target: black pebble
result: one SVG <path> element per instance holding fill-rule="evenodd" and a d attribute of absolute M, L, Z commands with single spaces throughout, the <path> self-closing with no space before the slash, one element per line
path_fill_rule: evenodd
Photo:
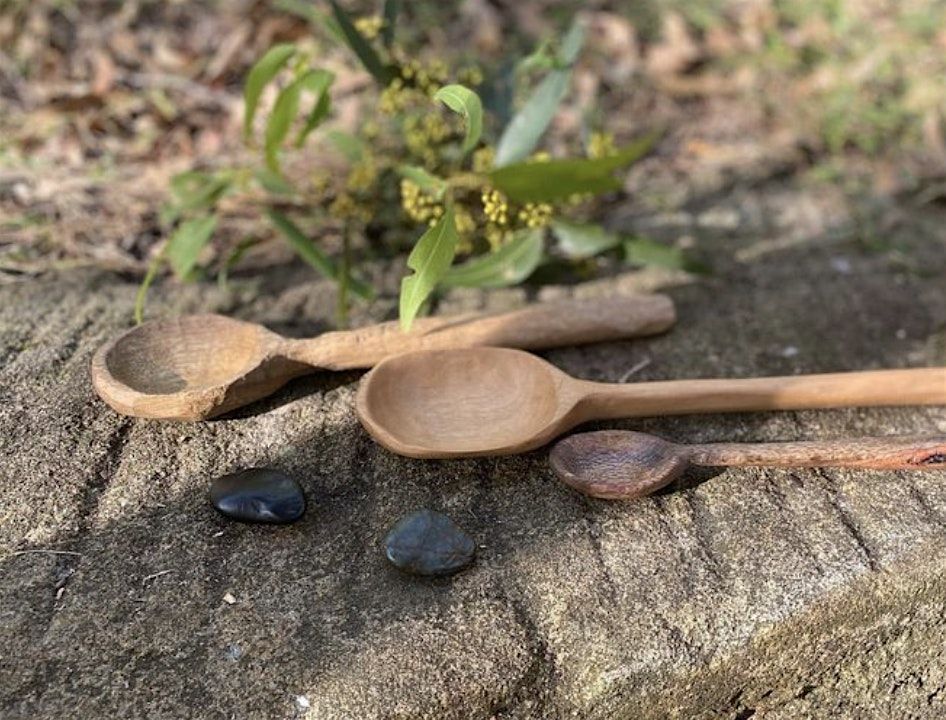
<path fill-rule="evenodd" d="M 424 509 L 408 514 L 399 519 L 386 536 L 384 543 L 385 554 L 389 561 L 403 571 L 424 576 L 448 575 L 457 572 L 472 562 L 475 554 L 474 540 L 444 514 Z"/>
<path fill-rule="evenodd" d="M 250 522 L 271 523 L 290 523 L 301 517 L 305 510 L 305 499 L 298 482 L 277 470 L 266 468 L 252 468 L 217 478 L 211 483 L 210 496 L 213 506 L 224 515 L 233 519 Z"/>

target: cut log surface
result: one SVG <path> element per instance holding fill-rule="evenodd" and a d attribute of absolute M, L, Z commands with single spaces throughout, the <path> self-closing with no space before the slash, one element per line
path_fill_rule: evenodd
<path fill-rule="evenodd" d="M 764 469 L 698 470 L 661 494 L 628 504 L 586 499 L 554 480 L 544 449 L 521 457 L 441 462 L 396 457 L 371 442 L 352 412 L 358 372 L 323 373 L 295 381 L 270 399 L 218 420 L 188 425 L 119 417 L 93 394 L 88 360 L 99 345 L 127 327 L 136 285 L 107 273 L 82 270 L 0 286 L 0 718 L 494 718 L 944 717 L 946 707 L 946 477 L 937 473 Z M 714 275 L 696 279 L 666 271 L 627 272 L 582 286 L 542 288 L 540 298 L 660 289 L 677 302 L 679 325 L 663 337 L 546 352 L 542 355 L 576 377 L 615 383 L 636 367 L 627 381 L 768 375 L 946 364 L 946 254 L 937 231 L 906 236 L 918 273 L 851 240 L 769 243 L 762 228 L 705 241 L 716 257 Z M 612 421 L 591 426 L 643 430 L 680 442 L 771 441 L 946 432 L 946 408 L 917 407 Z M 240 278 L 228 290 L 166 283 L 152 294 L 151 317 L 210 310 L 262 323 L 300 337 L 331 327 L 333 289 L 300 268 Z M 449 514 L 479 544 L 476 564 L 456 577 L 430 580 L 401 575 L 386 563 L 380 546 L 388 529 L 403 514 L 424 507 Z M 208 484 L 216 476 L 258 464 L 280 468 L 301 482 L 310 505 L 302 521 L 282 528 L 228 523 L 208 503 Z M 525 290 L 451 293 L 439 312 L 521 307 Z M 394 299 L 360 310 L 359 323 L 392 318 Z M 396 288 L 395 267 L 381 279 Z"/>

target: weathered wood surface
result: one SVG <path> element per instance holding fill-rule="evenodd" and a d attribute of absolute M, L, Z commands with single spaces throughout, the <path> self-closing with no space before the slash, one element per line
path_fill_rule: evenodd
<path fill-rule="evenodd" d="M 373 444 L 355 420 L 352 406 L 358 373 L 321 374 L 295 381 L 271 400 L 219 420 L 188 426 L 119 417 L 92 394 L 87 367 L 94 349 L 126 326 L 135 285 L 104 273 L 77 271 L 0 289 L 0 717 L 286 718 L 305 715 L 296 696 L 306 696 L 312 718 L 404 718 L 943 717 L 946 702 L 946 479 L 934 473 L 744 469 L 692 474 L 664 493 L 629 505 L 588 500 L 554 480 L 544 450 L 516 458 L 429 462 L 397 458 Z M 666 273 L 625 274 L 579 288 L 580 295 L 607 294 L 612 288 L 667 290 L 678 303 L 680 326 L 663 338 L 548 352 L 545 356 L 575 376 L 613 382 L 648 357 L 632 380 L 894 368 L 946 363 L 946 263 L 941 225 L 916 216 L 890 240 L 905 252 L 868 252 L 855 236 L 799 238 L 758 222 L 727 238 L 699 237 L 716 250 L 717 274 L 697 281 Z M 946 409 L 929 407 L 678 418 L 598 424 L 652 432 L 683 442 L 809 439 L 862 435 L 946 433 Z M 201 310 L 229 313 L 300 337 L 327 328 L 333 305 L 330 288 L 301 269 L 238 280 L 232 290 L 168 287 L 156 295 L 152 315 Z M 422 506 L 446 511 L 478 540 L 476 566 L 453 579 L 426 581 L 401 576 L 385 564 L 378 545 L 397 516 Z M 251 464 L 274 464 L 301 479 L 311 510 L 298 525 L 275 528 L 231 524 L 216 515 L 206 499 L 209 478 Z M 517 290 L 450 296 L 443 311 L 518 306 L 526 296 Z M 372 307 L 358 321 L 389 319 L 393 302 Z M 539 296 L 567 295 L 571 289 L 547 288 Z"/>

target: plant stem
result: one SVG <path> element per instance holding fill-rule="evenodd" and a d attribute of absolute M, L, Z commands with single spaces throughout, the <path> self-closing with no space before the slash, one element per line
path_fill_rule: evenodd
<path fill-rule="evenodd" d="M 352 228 L 350 223 L 346 223 L 343 232 L 342 239 L 343 245 L 342 256 L 337 281 L 338 285 L 336 315 L 336 321 L 338 326 L 343 328 L 348 326 L 348 312 L 349 306 L 348 295 L 350 276 L 350 243 Z"/>
<path fill-rule="evenodd" d="M 480 174 L 472 173 L 463 173 L 452 176 L 447 181 L 448 188 L 477 189 L 483 187 L 486 183 L 486 178 Z"/>
<path fill-rule="evenodd" d="M 144 310 L 148 291 L 155 278 L 158 271 L 164 259 L 164 246 L 161 251 L 153 258 L 149 265 L 145 276 L 137 291 L 134 309 L 134 315 L 135 323 L 140 325 L 143 321 Z"/>

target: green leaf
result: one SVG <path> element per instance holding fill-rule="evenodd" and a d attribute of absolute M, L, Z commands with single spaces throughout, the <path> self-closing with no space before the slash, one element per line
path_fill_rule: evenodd
<path fill-rule="evenodd" d="M 357 162 L 362 159 L 364 152 L 364 145 L 361 139 L 352 134 L 337 130 L 330 130 L 325 135 L 328 141 L 350 162 Z"/>
<path fill-rule="evenodd" d="M 270 170 L 277 173 L 280 171 L 278 156 L 279 149 L 288 134 L 290 127 L 298 112 L 301 90 L 298 81 L 294 81 L 282 90 L 277 97 L 267 123 L 264 139 L 264 150 L 266 163 Z"/>
<path fill-rule="evenodd" d="M 498 143 L 495 159 L 496 166 L 501 167 L 525 158 L 534 150 L 553 117 L 567 89 L 571 71 L 553 71 L 544 78 L 525 104 L 506 127 Z"/>
<path fill-rule="evenodd" d="M 248 75 L 244 88 L 244 98 L 245 102 L 244 115 L 244 139 L 248 141 L 252 133 L 252 125 L 261 95 L 264 88 L 278 73 L 286 64 L 296 51 L 295 45 L 288 43 L 274 45 L 253 67 Z"/>
<path fill-rule="evenodd" d="M 492 184 L 513 200 L 519 202 L 549 202 L 567 198 L 576 193 L 598 193 L 620 189 L 621 185 L 613 176 L 614 171 L 637 160 L 651 148 L 660 133 L 652 133 L 629 145 L 612 155 L 595 159 L 561 159 L 541 162 L 533 161 L 509 165 L 493 170 L 488 176 Z"/>
<path fill-rule="evenodd" d="M 308 21 L 312 26 L 324 28 L 336 41 L 345 42 L 345 37 L 334 18 L 314 8 L 311 3 L 303 0 L 277 0 L 274 4 L 276 8 L 296 15 Z"/>
<path fill-rule="evenodd" d="M 221 289 L 225 289 L 227 285 L 229 277 L 229 273 L 236 264 L 243 258 L 247 251 L 260 242 L 255 238 L 244 238 L 227 256 L 220 269 L 217 277 L 218 285 Z"/>
<path fill-rule="evenodd" d="M 489 176 L 492 185 L 516 202 L 547 202 L 561 200 L 579 193 L 591 193 L 596 194 L 619 189 L 622 185 L 614 179 L 609 171 L 603 170 L 592 161 L 577 159 L 568 159 L 543 162 L 518 163 L 492 171 Z"/>
<path fill-rule="evenodd" d="M 582 22 L 576 20 L 572 24 L 562 41 L 557 58 L 560 64 L 564 66 L 570 66 L 575 62 L 584 44 L 585 36 L 585 28 Z"/>
<path fill-rule="evenodd" d="M 625 262 L 635 265 L 650 265 L 683 270 L 694 273 L 706 273 L 710 270 L 706 265 L 687 256 L 681 249 L 668 246 L 647 238 L 639 237 L 625 239 L 623 243 Z"/>
<path fill-rule="evenodd" d="M 294 189 L 290 183 L 280 175 L 264 167 L 260 167 L 254 172 L 254 176 L 259 184 L 267 191 L 274 194 L 287 195 L 294 193 Z"/>
<path fill-rule="evenodd" d="M 386 86 L 392 78 L 391 68 L 383 64 L 375 50 L 353 24 L 348 16 L 335 0 L 330 0 L 335 19 L 349 47 L 356 55 L 366 69 L 380 85 Z"/>
<path fill-rule="evenodd" d="M 431 195 L 439 199 L 443 194 L 447 186 L 447 182 L 440 178 L 435 176 L 422 167 L 410 165 L 402 165 L 397 168 L 397 172 L 403 177 L 413 182 L 426 192 Z"/>
<path fill-rule="evenodd" d="M 393 42 L 396 22 L 401 6 L 400 0 L 385 0 L 382 14 L 384 21 L 384 25 L 382 31 L 382 40 L 385 47 L 390 48 Z"/>
<path fill-rule="evenodd" d="M 521 160 L 529 155 L 535 148 L 554 116 L 568 88 L 571 77 L 571 65 L 576 59 L 584 40 L 584 29 L 581 23 L 575 22 L 563 40 L 559 60 L 566 68 L 551 71 L 539 84 L 520 110 L 507 125 L 498 142 L 495 161 L 496 167 L 501 167 Z"/>
<path fill-rule="evenodd" d="M 195 210 L 206 210 L 212 208 L 226 192 L 232 188 L 233 177 L 227 172 L 215 173 L 207 173 L 199 171 L 187 171 L 173 176 L 170 185 L 171 191 L 175 198 L 175 210 L 177 214 Z"/>
<path fill-rule="evenodd" d="M 327 117 L 331 104 L 330 96 L 328 91 L 335 78 L 334 74 L 329 71 L 318 69 L 307 72 L 300 80 L 303 88 L 314 95 L 316 99 L 303 127 L 296 140 L 296 147 L 301 147 L 310 133 Z"/>
<path fill-rule="evenodd" d="M 301 146 L 307 136 L 325 117 L 329 108 L 328 88 L 334 80 L 334 75 L 328 71 L 319 69 L 311 69 L 306 71 L 283 89 L 277 97 L 269 117 L 265 133 L 264 148 L 267 165 L 271 171 L 279 173 L 278 151 L 288 134 L 292 124 L 297 116 L 303 91 L 310 92 L 317 96 L 312 110 L 296 141 L 297 146 Z"/>
<path fill-rule="evenodd" d="M 517 62 L 515 67 L 515 71 L 520 74 L 540 70 L 545 70 L 554 69 L 556 62 L 554 52 L 552 52 L 551 40 L 545 39 L 528 55 Z"/>
<path fill-rule="evenodd" d="M 270 220 L 300 257 L 324 276 L 336 281 L 339 279 L 339 272 L 334 262 L 313 243 L 292 220 L 282 213 L 273 209 L 267 209 L 267 215 Z M 372 289 L 363 282 L 354 278 L 350 278 L 350 289 L 361 298 L 370 299 L 374 294 Z"/>
<path fill-rule="evenodd" d="M 555 220 L 552 224 L 552 228 L 558 242 L 558 247 L 565 256 L 572 259 L 583 259 L 592 257 L 621 244 L 621 239 L 617 234 L 611 233 L 597 225 L 579 224 L 561 220 Z"/>
<path fill-rule="evenodd" d="M 532 274 L 543 258 L 543 231 L 539 229 L 518 231 L 514 237 L 494 252 L 471 259 L 461 264 L 451 267 L 440 283 L 447 287 L 468 287 L 493 288 L 510 286 L 519 284 Z"/>
<path fill-rule="evenodd" d="M 165 252 L 167 258 L 175 274 L 181 279 L 187 279 L 196 264 L 199 255 L 210 239 L 216 227 L 217 217 L 213 215 L 209 215 L 184 221 L 174 232 L 168 242 Z"/>
<path fill-rule="evenodd" d="M 408 258 L 407 264 L 415 273 L 402 279 L 400 295 L 399 313 L 402 330 L 409 330 L 422 305 L 449 269 L 454 257 L 458 238 L 455 223 L 453 207 L 448 204 L 442 218 L 421 236 Z"/>
<path fill-rule="evenodd" d="M 460 84 L 452 84 L 440 88 L 433 97 L 442 102 L 455 112 L 463 116 L 466 122 L 466 133 L 462 150 L 463 154 L 470 152 L 477 144 L 482 133 L 482 106 L 479 96 L 471 90 Z"/>

